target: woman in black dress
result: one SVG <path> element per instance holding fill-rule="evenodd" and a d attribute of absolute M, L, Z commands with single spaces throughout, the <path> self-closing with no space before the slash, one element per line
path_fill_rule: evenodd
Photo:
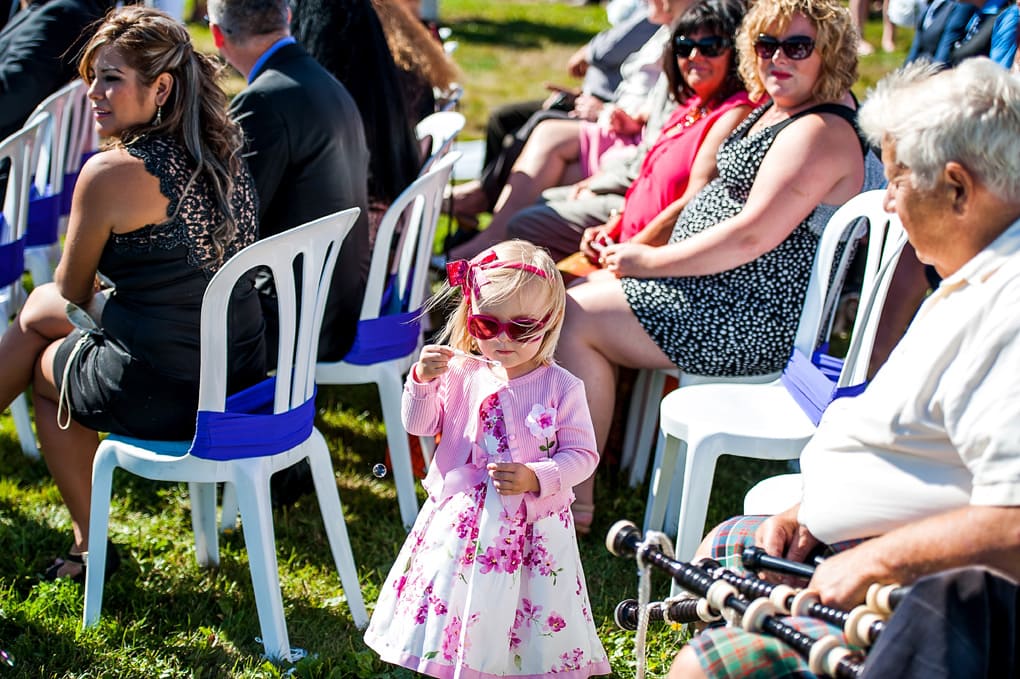
<path fill-rule="evenodd" d="M 225 114 L 225 96 L 217 83 L 219 66 L 194 50 L 185 27 L 161 11 L 135 6 L 116 10 L 105 19 L 83 52 L 79 73 L 87 83 L 96 129 L 108 144 L 84 164 L 74 193 L 65 248 L 53 283 L 36 288 L 0 342 L 0 407 L 32 384 L 37 428 L 43 454 L 71 515 L 75 539 L 68 555 L 48 568 L 47 577 L 84 578 L 81 553 L 87 546 L 92 461 L 98 444 L 97 430 L 144 438 L 188 439 L 194 432 L 198 395 L 201 300 L 210 278 L 228 258 L 254 240 L 257 232 L 254 186 L 240 155 L 241 131 Z M 262 313 L 250 278 L 237 285 L 231 307 L 231 389 L 243 388 L 265 377 Z M 87 311 L 98 327 L 88 334 L 74 328 L 64 312 L 69 301 Z M 114 282 L 112 294 L 96 294 L 97 272 Z"/>

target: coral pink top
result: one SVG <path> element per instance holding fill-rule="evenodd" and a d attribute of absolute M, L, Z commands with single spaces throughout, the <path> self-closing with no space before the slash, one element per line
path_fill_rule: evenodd
<path fill-rule="evenodd" d="M 664 209 L 683 194 L 686 189 L 695 158 L 707 133 L 722 114 L 737 106 L 752 106 L 747 93 L 742 91 L 734 94 L 710 111 L 705 110 L 699 97 L 695 96 L 676 109 L 663 127 L 660 135 L 646 155 L 639 174 L 625 195 L 625 203 L 618 226 L 613 235 L 615 242 L 623 242 L 633 237 Z"/>

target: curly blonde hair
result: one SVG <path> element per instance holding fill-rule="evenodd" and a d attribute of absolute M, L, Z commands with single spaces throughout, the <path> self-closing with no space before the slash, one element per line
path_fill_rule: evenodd
<path fill-rule="evenodd" d="M 840 100 L 858 79 L 858 64 L 857 49 L 859 38 L 849 10 L 837 0 L 769 0 L 754 3 L 748 12 L 736 37 L 739 60 L 739 70 L 752 100 L 759 100 L 766 92 L 758 73 L 754 42 L 761 33 L 777 34 L 785 31 L 797 13 L 803 16 L 816 28 L 815 49 L 820 55 L 821 70 L 812 92 L 818 102 Z"/>
<path fill-rule="evenodd" d="M 511 298 L 520 296 L 529 300 L 528 314 L 537 319 L 545 319 L 542 339 L 536 358 L 543 364 L 551 364 L 560 334 L 565 313 L 565 289 L 562 277 L 550 255 L 545 249 L 523 240 L 511 240 L 502 242 L 486 250 L 471 261 L 475 265 L 495 252 L 495 265 L 484 267 L 485 284 L 480 287 L 480 296 L 486 303 L 497 305 Z M 447 308 L 455 299 L 457 305 L 437 339 L 438 343 L 448 343 L 453 347 L 469 353 L 478 353 L 478 342 L 467 332 L 467 319 L 471 299 L 469 295 L 460 294 L 460 287 L 444 283 L 443 287 L 430 302 L 427 308 Z M 515 266 L 522 266 L 541 271 L 540 275 Z"/>

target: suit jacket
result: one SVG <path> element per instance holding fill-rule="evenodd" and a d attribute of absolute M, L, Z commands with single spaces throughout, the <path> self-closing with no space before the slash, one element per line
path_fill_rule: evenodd
<path fill-rule="evenodd" d="M 84 28 L 104 15 L 111 4 L 108 0 L 49 0 L 42 3 L 36 3 L 14 14 L 0 32 L 0 140 L 19 130 L 36 106 L 51 94 L 75 77 L 77 73 L 76 55 L 83 44 L 81 37 Z"/>
<path fill-rule="evenodd" d="M 246 157 L 259 194 L 259 238 L 273 235 L 344 208 L 361 207 L 361 215 L 342 245 L 327 302 L 320 336 L 319 359 L 337 360 L 347 353 L 353 343 L 370 262 L 367 189 L 368 153 L 360 114 L 348 91 L 298 44 L 288 44 L 276 51 L 231 104 L 231 112 L 243 128 L 247 142 Z M 272 304 L 267 310 L 268 339 L 276 338 Z M 259 282 L 260 290 L 267 290 L 264 280 Z"/>

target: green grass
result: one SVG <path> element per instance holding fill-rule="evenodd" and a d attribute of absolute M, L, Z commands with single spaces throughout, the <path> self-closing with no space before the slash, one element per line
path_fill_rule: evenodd
<path fill-rule="evenodd" d="M 0 647 L 14 657 L 13 667 L 0 661 L 0 679 L 19 677 L 146 677 L 277 677 L 291 671 L 298 677 L 410 677 L 412 673 L 383 665 L 365 645 L 352 623 L 330 557 L 314 497 L 274 515 L 282 587 L 291 643 L 312 655 L 296 664 L 278 667 L 262 659 L 257 620 L 241 534 L 221 539 L 221 566 L 214 570 L 200 570 L 194 560 L 186 487 L 144 481 L 120 472 L 115 477 L 111 532 L 126 561 L 107 587 L 101 624 L 85 632 L 80 629 L 82 589 L 70 582 L 40 583 L 37 575 L 70 544 L 70 521 L 43 463 L 30 461 L 21 454 L 9 415 L 0 416 L 0 629 Z M 460 45 L 455 57 L 465 72 L 464 110 L 472 137 L 481 134 L 488 108 L 502 102 L 543 96 L 544 81 L 568 82 L 562 68 L 569 54 L 604 26 L 604 14 L 594 7 L 576 8 L 545 0 L 443 0 L 441 10 Z M 375 479 L 371 467 L 385 458 L 385 439 L 377 397 L 370 387 L 321 389 L 317 423 L 329 442 L 364 596 L 370 607 L 403 539 L 392 479 Z M 612 444 L 597 477 L 597 515 L 592 534 L 581 545 L 593 610 L 616 677 L 634 677 L 633 634 L 614 629 L 612 612 L 619 600 L 636 597 L 637 582 L 633 563 L 610 556 L 601 543 L 608 527 L 619 518 L 642 522 L 647 486 L 629 490 L 614 458 L 619 446 Z M 740 511 L 743 494 L 756 480 L 783 470 L 782 464 L 723 457 L 717 470 L 707 524 L 711 525 Z M 663 676 L 683 637 L 676 631 L 659 626 L 650 633 L 648 654 L 649 676 Z M 858 96 L 883 73 L 902 61 L 909 39 L 909 32 L 899 31 L 900 52 L 863 58 Z M 877 45 L 879 25 L 873 19 L 865 33 Z M 654 594 L 665 596 L 669 584 L 657 575 Z M 210 50 L 207 33 L 195 27 L 196 38 Z"/>

